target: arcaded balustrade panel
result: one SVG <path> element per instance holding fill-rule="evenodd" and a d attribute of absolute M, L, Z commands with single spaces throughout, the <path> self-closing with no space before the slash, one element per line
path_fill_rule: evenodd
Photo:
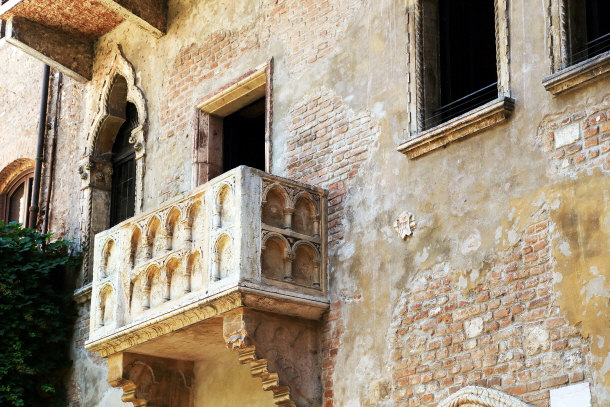
<path fill-rule="evenodd" d="M 270 176 L 263 179 L 263 190 L 261 210 L 262 234 L 261 257 L 261 274 L 266 283 L 283 287 L 297 287 L 310 293 L 319 292 L 326 293 L 326 244 L 327 240 L 326 229 L 326 212 L 327 204 L 325 192 L 289 181 Z"/>
<path fill-rule="evenodd" d="M 201 303 L 233 290 L 246 289 L 285 295 L 290 298 L 301 296 L 307 300 L 326 301 L 326 193 L 321 190 L 245 167 L 239 167 L 156 209 L 125 221 L 95 237 L 92 306 L 91 340 L 97 340 L 167 315 L 171 315 L 194 303 Z"/>

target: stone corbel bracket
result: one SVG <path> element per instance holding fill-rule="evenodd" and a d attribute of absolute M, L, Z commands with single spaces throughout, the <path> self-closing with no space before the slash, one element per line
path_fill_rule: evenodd
<path fill-rule="evenodd" d="M 191 407 L 192 403 L 192 388 L 194 362 L 168 359 L 124 352 L 109 356 L 108 361 L 109 372 L 108 381 L 114 388 L 122 388 L 123 392 L 122 401 L 128 403 L 133 403 L 133 407 L 162 406 Z"/>
<path fill-rule="evenodd" d="M 305 407 L 320 405 L 322 400 L 322 394 L 320 378 L 318 327 L 318 322 L 301 320 L 274 315 L 245 308 L 241 308 L 226 314 L 223 319 L 223 335 L 229 349 L 238 351 L 240 363 L 249 365 L 252 377 L 261 378 L 263 390 L 273 392 L 274 405 L 286 407 Z"/>

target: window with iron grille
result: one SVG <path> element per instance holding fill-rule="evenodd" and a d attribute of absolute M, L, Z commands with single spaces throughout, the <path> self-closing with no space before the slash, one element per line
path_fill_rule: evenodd
<path fill-rule="evenodd" d="M 461 138 L 474 134 L 508 119 L 515 106 L 510 92 L 509 47 L 509 13 L 508 0 L 414 0 L 408 3 L 408 63 L 409 121 L 405 140 L 396 148 L 410 158 L 415 158 Z"/>
<path fill-rule="evenodd" d="M 606 0 L 569 0 L 568 7 L 568 31 L 569 53 L 570 55 L 569 64 L 576 64 L 601 54 L 610 50 L 610 20 L 608 17 L 610 10 L 610 1 Z"/>
<path fill-rule="evenodd" d="M 424 1 L 424 39 L 424 65 L 426 80 L 424 84 L 426 105 L 424 127 L 429 128 L 465 113 L 498 97 L 497 80 L 494 3 L 488 0 L 465 0 L 458 2 L 450 0 L 438 0 L 436 1 Z"/>
<path fill-rule="evenodd" d="M 112 165 L 113 169 L 112 178 L 111 203 L 110 214 L 110 225 L 111 227 L 134 215 L 135 207 L 135 188 L 136 170 L 135 151 L 132 144 L 129 141 L 131 132 L 137 123 L 137 110 L 133 104 L 127 103 L 126 121 L 121 127 L 117 135 L 113 146 L 112 157 Z"/>

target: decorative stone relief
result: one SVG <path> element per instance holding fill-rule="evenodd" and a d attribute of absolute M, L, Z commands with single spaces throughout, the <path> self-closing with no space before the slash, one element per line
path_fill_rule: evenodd
<path fill-rule="evenodd" d="M 398 217 L 395 221 L 393 227 L 401 238 L 404 240 L 408 237 L 412 236 L 416 225 L 415 219 L 413 213 L 403 212 Z"/>
<path fill-rule="evenodd" d="M 489 388 L 485 388 L 476 386 L 468 386 L 459 390 L 440 403 L 439 402 L 439 407 L 519 407 L 528 407 L 529 405 L 510 395 L 501 391 Z"/>
<path fill-rule="evenodd" d="M 108 380 L 111 386 L 123 389 L 122 402 L 133 403 L 134 407 L 158 406 L 191 407 L 192 403 L 193 362 L 160 358 L 137 354 L 127 353 L 118 353 L 108 357 L 108 365 L 109 371 Z"/>
<path fill-rule="evenodd" d="M 321 404 L 321 385 L 318 372 L 320 368 L 318 359 L 319 347 L 318 336 L 319 328 L 316 322 L 277 316 L 247 309 L 240 309 L 225 315 L 223 321 L 223 332 L 228 348 L 239 352 L 239 361 L 243 364 L 249 364 L 252 376 L 262 379 L 264 390 L 272 391 L 274 395 L 274 403 L 279 406 L 303 407 Z"/>
<path fill-rule="evenodd" d="M 327 305 L 325 219 L 326 197 L 324 191 L 265 174 L 256 170 L 240 167 L 215 180 L 148 213 L 141 214 L 97 235 L 94 249 L 92 303 L 92 321 L 88 346 L 101 354 L 126 349 L 146 339 L 149 333 L 154 337 L 219 313 L 243 301 L 241 294 L 258 309 L 280 311 L 283 306 L 288 313 L 316 319 Z M 266 195 L 276 194 L 280 199 L 279 214 L 280 226 L 271 226 L 264 222 L 263 185 L 273 185 Z M 285 218 L 285 209 L 294 205 L 296 217 Z M 175 317 L 181 321 L 175 326 L 169 322 L 162 328 L 156 325 Z M 203 312 L 208 305 L 214 309 Z M 83 174 L 88 171 L 83 164 Z M 104 289 L 108 284 L 113 290 Z M 294 226 L 298 218 L 299 226 Z"/>
<path fill-rule="evenodd" d="M 288 185 L 270 180 L 264 180 L 261 213 L 263 228 L 262 237 L 261 270 L 263 276 L 270 279 L 287 282 L 317 289 L 320 288 L 322 268 L 320 238 L 323 232 L 320 227 L 322 223 L 320 196 L 301 189 L 294 185 Z"/>

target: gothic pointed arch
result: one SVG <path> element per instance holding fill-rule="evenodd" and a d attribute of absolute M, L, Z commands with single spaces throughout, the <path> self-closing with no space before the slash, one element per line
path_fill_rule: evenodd
<path fill-rule="evenodd" d="M 498 390 L 476 386 L 468 386 L 459 390 L 440 403 L 438 407 L 529 407 L 529 405 L 513 396 Z"/>
<path fill-rule="evenodd" d="M 89 90 L 93 96 L 93 116 L 87 131 L 84 155 L 78 169 L 81 179 L 82 196 L 81 200 L 83 217 L 82 228 L 82 241 L 85 252 L 83 266 L 83 285 L 91 281 L 93 239 L 94 235 L 110 227 L 110 207 L 113 165 L 113 146 L 119 132 L 127 131 L 128 142 L 132 147 L 135 164 L 133 164 L 134 202 L 133 214 L 138 215 L 142 210 L 143 182 L 145 163 L 147 119 L 147 108 L 144 94 L 137 84 L 135 68 L 123 55 L 121 46 L 117 44 L 106 57 L 103 57 L 95 77 L 100 78 L 89 83 Z M 124 130 L 127 123 L 128 129 Z"/>

